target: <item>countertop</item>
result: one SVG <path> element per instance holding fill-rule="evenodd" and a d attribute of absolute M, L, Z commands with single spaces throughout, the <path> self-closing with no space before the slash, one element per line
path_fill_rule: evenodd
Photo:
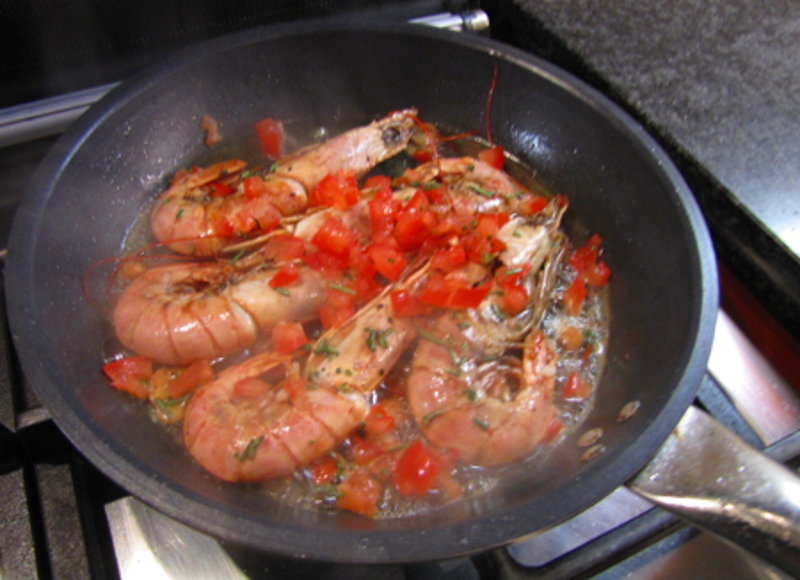
<path fill-rule="evenodd" d="M 698 199 L 712 232 L 719 261 L 733 272 L 795 338 L 800 335 L 800 113 L 800 3 L 789 0 L 671 0 L 489 0 L 481 3 L 492 21 L 492 36 L 545 58 L 602 90 L 642 123 L 670 153 Z"/>

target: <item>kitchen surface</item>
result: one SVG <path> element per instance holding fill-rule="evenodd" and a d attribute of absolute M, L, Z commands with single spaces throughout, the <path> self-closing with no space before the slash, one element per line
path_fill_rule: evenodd
<path fill-rule="evenodd" d="M 268 9 L 255 2 L 202 3 L 203 9 L 174 2 L 158 16 L 147 16 L 132 3 L 77 3 L 60 14 L 45 14 L 42 2 L 11 2 L 0 44 L 0 78 L 10 78 L 0 91 L 0 238 L 5 250 L 13 213 L 37 164 L 67 125 L 111 87 L 166 54 L 205 39 L 253 26 L 315 17 L 433 21 L 472 34 L 484 34 L 548 60 L 596 87 L 645 126 L 672 158 L 698 200 L 711 231 L 721 271 L 722 302 L 712 356 L 696 402 L 751 444 L 796 469 L 800 461 L 800 165 L 800 5 L 793 2 L 709 1 L 489 0 L 482 2 L 271 3 Z M 3 333 L 0 370 L 0 498 L 0 563 L 3 577 L 120 579 L 150 577 L 282 578 L 313 574 L 321 578 L 602 578 L 787 578 L 771 565 L 692 528 L 622 488 L 579 517 L 511 545 L 468 558 L 407 566 L 347 566 L 286 560 L 226 545 L 161 515 L 130 496 L 90 465 L 59 432 L 23 377 L 7 334 Z M 116 37 L 103 27 L 117 26 L 129 22 Z M 31 47 L 30 35 L 50 40 Z"/>

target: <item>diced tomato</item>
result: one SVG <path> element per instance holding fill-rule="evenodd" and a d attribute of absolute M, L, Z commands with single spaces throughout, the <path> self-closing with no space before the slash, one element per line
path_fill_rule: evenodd
<path fill-rule="evenodd" d="M 395 315 L 402 318 L 419 316 L 428 312 L 428 308 L 421 302 L 419 298 L 408 291 L 404 290 L 398 290 L 390 292 L 390 298 Z"/>
<path fill-rule="evenodd" d="M 338 173 L 325 176 L 311 192 L 309 201 L 313 205 L 324 205 L 343 210 L 353 206 L 359 201 L 360 193 L 357 182 L 354 176 L 346 173 Z"/>
<path fill-rule="evenodd" d="M 611 274 L 611 268 L 604 262 L 600 261 L 595 263 L 583 272 L 583 276 L 587 284 L 588 284 L 597 288 L 602 288 L 607 284 Z"/>
<path fill-rule="evenodd" d="M 304 262 L 313 269 L 320 272 L 330 279 L 336 279 L 340 278 L 343 272 L 347 267 L 347 263 L 346 256 L 342 257 L 338 257 L 328 253 L 319 251 L 321 252 L 309 252 L 304 257 Z"/>
<path fill-rule="evenodd" d="M 503 148 L 498 145 L 494 145 L 489 148 L 478 153 L 478 159 L 488 164 L 497 169 L 502 170 L 504 165 L 505 157 Z"/>
<path fill-rule="evenodd" d="M 587 292 L 584 280 L 581 276 L 577 276 L 570 286 L 565 290 L 562 298 L 564 306 L 568 314 L 575 316 L 580 315 Z"/>
<path fill-rule="evenodd" d="M 520 205 L 520 212 L 524 215 L 533 215 L 543 210 L 547 205 L 547 200 L 544 196 L 530 195 L 521 200 Z"/>
<path fill-rule="evenodd" d="M 331 481 L 338 472 L 338 464 L 335 458 L 330 455 L 326 455 L 310 466 L 309 471 L 312 482 L 316 485 L 322 485 Z"/>
<path fill-rule="evenodd" d="M 346 257 L 355 241 L 355 237 L 352 231 L 339 219 L 333 216 L 329 216 L 317 232 L 312 239 L 312 243 L 321 251 L 339 257 Z"/>
<path fill-rule="evenodd" d="M 566 400 L 586 400 L 591 394 L 591 384 L 582 377 L 578 371 L 575 371 L 569 375 L 563 389 L 563 395 Z"/>
<path fill-rule="evenodd" d="M 407 261 L 401 252 L 393 248 L 382 245 L 373 244 L 369 249 L 369 256 L 378 272 L 387 279 L 391 281 L 397 281 L 400 277 L 406 266 Z"/>
<path fill-rule="evenodd" d="M 363 189 L 376 190 L 376 194 L 387 193 L 391 193 L 391 178 L 385 175 L 375 175 L 366 179 L 363 184 Z"/>
<path fill-rule="evenodd" d="M 372 436 L 381 435 L 392 429 L 395 425 L 395 418 L 382 403 L 376 403 L 371 408 L 365 420 L 365 425 L 364 429 L 367 434 Z"/>
<path fill-rule="evenodd" d="M 278 353 L 287 354 L 291 353 L 308 343 L 308 338 L 302 325 L 297 322 L 292 323 L 286 322 L 275 324 L 271 332 L 273 344 L 273 350 Z"/>
<path fill-rule="evenodd" d="M 354 306 L 357 300 L 357 291 L 345 284 L 338 283 L 336 284 L 331 284 L 326 287 L 327 304 L 339 308 L 346 308 L 352 306 Z"/>
<path fill-rule="evenodd" d="M 477 225 L 474 231 L 470 232 L 463 240 L 464 247 L 470 261 L 481 264 L 485 264 L 497 254 L 505 249 L 505 244 L 497 238 L 497 232 L 509 219 L 508 214 L 502 213 L 496 214 L 480 214 L 477 219 Z"/>
<path fill-rule="evenodd" d="M 248 176 L 243 181 L 243 187 L 245 198 L 251 199 L 265 195 L 268 191 L 264 180 L 258 176 Z"/>
<path fill-rule="evenodd" d="M 400 210 L 401 206 L 400 201 L 394 199 L 390 190 L 381 189 L 374 197 L 367 202 L 370 215 L 372 233 L 375 240 L 381 242 L 386 242 L 392 234 L 394 229 L 396 213 Z"/>
<path fill-rule="evenodd" d="M 233 226 L 236 233 L 248 233 L 255 230 L 266 232 L 270 231 L 276 227 L 280 222 L 282 216 L 277 208 L 265 197 L 256 197 L 248 199 L 236 213 L 230 217 L 230 221 Z"/>
<path fill-rule="evenodd" d="M 457 287 L 453 290 L 448 302 L 448 307 L 454 309 L 462 309 L 477 308 L 489 293 L 493 285 L 490 280 L 478 286 L 472 287 L 468 285 Z"/>
<path fill-rule="evenodd" d="M 448 308 L 453 291 L 453 287 L 445 282 L 442 278 L 432 276 L 427 279 L 422 290 L 419 295 L 419 300 L 424 304 L 438 308 Z"/>
<path fill-rule="evenodd" d="M 132 356 L 113 361 L 103 366 L 103 371 L 109 378 L 113 387 L 139 398 L 146 399 L 149 394 L 149 381 L 153 374 L 153 363 L 148 359 L 141 356 Z"/>
<path fill-rule="evenodd" d="M 514 316 L 523 311 L 529 302 L 529 295 L 527 289 L 522 286 L 508 286 L 503 289 L 503 298 L 502 311 L 509 316 Z"/>
<path fill-rule="evenodd" d="M 579 274 L 583 273 L 594 264 L 596 263 L 599 256 L 600 248 L 602 240 L 598 234 L 594 234 L 590 238 L 587 243 L 575 250 L 569 257 L 569 262 Z"/>
<path fill-rule="evenodd" d="M 209 192 L 209 196 L 213 198 L 223 198 L 235 193 L 236 189 L 230 185 L 219 181 L 216 181 L 208 184 Z"/>
<path fill-rule="evenodd" d="M 377 508 L 382 492 L 382 485 L 365 469 L 355 469 L 339 487 L 339 495 L 337 499 L 337 507 L 369 517 L 374 518 L 377 512 Z"/>
<path fill-rule="evenodd" d="M 401 248 L 405 251 L 414 251 L 419 249 L 430 237 L 426 224 L 423 218 L 424 214 L 413 211 L 407 211 L 403 210 L 397 214 L 396 223 L 394 229 L 394 236 Z"/>
<path fill-rule="evenodd" d="M 365 466 L 386 453 L 386 450 L 373 440 L 362 437 L 357 434 L 353 434 L 350 438 L 349 459 L 357 465 Z"/>
<path fill-rule="evenodd" d="M 324 304 L 318 311 L 318 316 L 322 325 L 325 330 L 342 326 L 355 312 L 355 308 L 352 304 L 348 307 L 335 306 L 331 304 Z"/>
<path fill-rule="evenodd" d="M 431 267 L 446 273 L 452 272 L 467 263 L 467 255 L 462 245 L 456 245 L 440 249 L 435 253 L 431 260 Z"/>
<path fill-rule="evenodd" d="M 299 279 L 299 271 L 297 267 L 294 263 L 290 262 L 283 265 L 279 271 L 270 279 L 269 286 L 273 288 L 281 288 L 293 283 Z"/>
<path fill-rule="evenodd" d="M 167 397 L 175 399 L 185 396 L 201 385 L 211 381 L 214 377 L 214 371 L 209 361 L 204 359 L 198 359 L 192 363 L 173 380 L 169 382 L 166 392 Z"/>
<path fill-rule="evenodd" d="M 261 145 L 262 150 L 266 156 L 272 159 L 280 159 L 283 155 L 284 129 L 281 121 L 270 118 L 265 118 L 255 124 L 255 129 Z"/>
<path fill-rule="evenodd" d="M 416 440 L 403 451 L 397 462 L 394 480 L 396 488 L 401 495 L 423 495 L 428 493 L 433 487 L 440 470 L 440 466 L 437 455 L 421 440 Z"/>

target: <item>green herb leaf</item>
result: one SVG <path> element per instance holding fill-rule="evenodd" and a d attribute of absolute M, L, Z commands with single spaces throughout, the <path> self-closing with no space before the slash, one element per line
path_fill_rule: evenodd
<path fill-rule="evenodd" d="M 256 452 L 258 448 L 263 441 L 265 437 L 262 435 L 255 438 L 250 441 L 242 453 L 233 453 L 236 459 L 241 462 L 254 459 Z"/>

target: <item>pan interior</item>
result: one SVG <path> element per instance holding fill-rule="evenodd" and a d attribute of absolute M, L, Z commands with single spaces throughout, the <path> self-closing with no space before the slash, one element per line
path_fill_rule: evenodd
<path fill-rule="evenodd" d="M 41 167 L 15 222 L 7 270 L 11 327 L 26 374 L 58 424 L 84 454 L 121 485 L 165 513 L 218 537 L 286 555 L 361 562 L 415 561 L 452 556 L 497 545 L 571 517 L 619 486 L 646 462 L 691 401 L 705 365 L 716 306 L 716 281 L 707 233 L 687 188 L 653 141 L 608 101 L 549 65 L 486 40 L 413 27 L 353 28 L 300 26 L 237 35 L 184 54 L 123 85 L 92 109 L 60 140 Z M 503 488 L 420 517 L 370 522 L 346 514 L 330 515 L 306 512 L 270 501 L 257 487 L 224 484 L 203 473 L 165 432 L 151 424 L 143 408 L 108 387 L 99 370 L 107 320 L 83 295 L 82 278 L 90 264 L 120 253 L 120 242 L 142 209 L 175 170 L 208 155 L 197 122 L 206 113 L 221 122 L 223 133 L 243 134 L 258 120 L 267 116 L 313 126 L 349 125 L 413 105 L 423 119 L 455 131 L 483 130 L 487 93 L 497 66 L 498 78 L 491 115 L 494 140 L 522 159 L 551 190 L 571 198 L 566 227 L 577 242 L 600 232 L 612 270 L 610 355 L 597 403 L 585 426 L 603 428 L 605 452 L 592 461 L 583 461 L 574 436 L 542 459 L 515 471 Z M 617 422 L 618 411 L 632 399 L 642 403 L 639 412 L 626 422 Z"/>

